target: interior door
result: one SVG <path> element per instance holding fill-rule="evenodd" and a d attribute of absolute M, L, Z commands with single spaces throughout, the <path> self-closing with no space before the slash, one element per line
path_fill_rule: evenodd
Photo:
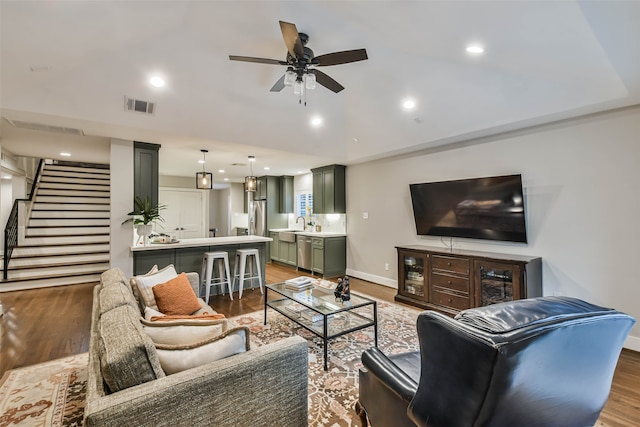
<path fill-rule="evenodd" d="M 175 237 L 179 239 L 208 237 L 208 230 L 205 234 L 205 195 L 203 191 L 195 190 L 165 189 L 160 189 L 159 193 L 160 203 L 167 206 L 160 212 L 165 221 L 164 223 L 160 223 L 158 230 Z"/>
<path fill-rule="evenodd" d="M 179 239 L 181 238 L 180 227 L 180 209 L 176 208 L 180 206 L 180 192 L 169 190 L 159 190 L 159 203 L 166 206 L 166 208 L 161 210 L 160 214 L 164 220 L 164 222 L 159 221 L 156 227 L 156 231 L 171 235 L 171 236 Z"/>
<path fill-rule="evenodd" d="M 196 191 L 192 192 L 184 192 L 181 194 L 179 207 L 180 209 L 181 231 L 181 238 L 197 238 L 208 237 L 208 231 L 205 235 L 203 216 L 204 194 L 200 191 Z"/>

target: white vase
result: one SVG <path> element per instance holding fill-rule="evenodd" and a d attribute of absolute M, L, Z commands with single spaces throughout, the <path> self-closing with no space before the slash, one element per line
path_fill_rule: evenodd
<path fill-rule="evenodd" d="M 137 224 L 137 227 L 136 225 L 138 235 L 143 237 L 143 245 L 146 246 L 149 244 L 149 235 L 151 234 L 152 230 L 152 224 Z"/>

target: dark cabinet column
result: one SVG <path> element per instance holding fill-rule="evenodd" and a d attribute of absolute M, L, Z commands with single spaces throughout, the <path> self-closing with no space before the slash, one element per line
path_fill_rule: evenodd
<path fill-rule="evenodd" d="M 142 199 L 149 197 L 153 206 L 157 204 L 159 199 L 158 193 L 159 181 L 159 151 L 161 145 L 134 141 L 134 196 L 138 196 Z"/>

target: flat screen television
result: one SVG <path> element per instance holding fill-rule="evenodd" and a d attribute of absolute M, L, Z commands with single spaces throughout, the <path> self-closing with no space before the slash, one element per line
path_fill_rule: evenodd
<path fill-rule="evenodd" d="M 521 175 L 509 175 L 490 177 L 414 184 L 410 184 L 410 190 L 417 233 L 419 235 L 481 239 L 516 242 L 527 242 L 524 201 Z"/>

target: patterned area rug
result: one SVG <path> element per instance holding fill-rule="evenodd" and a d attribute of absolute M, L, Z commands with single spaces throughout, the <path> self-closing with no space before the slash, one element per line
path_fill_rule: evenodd
<path fill-rule="evenodd" d="M 371 327 L 329 341 L 329 361 L 328 372 L 323 369 L 323 341 L 269 308 L 267 325 L 263 325 L 263 310 L 229 319 L 232 324 L 247 326 L 252 330 L 252 346 L 259 346 L 297 334 L 307 339 L 309 346 L 309 426 L 315 427 L 358 426 L 359 422 L 354 410 L 354 405 L 358 395 L 358 371 L 361 353 L 374 344 L 374 333 Z M 88 360 L 87 353 L 8 371 L 0 384 L 0 427 L 11 426 L 82 426 Z M 418 349 L 415 325 L 419 311 L 378 300 L 378 345 L 386 353 L 398 353 Z"/>
<path fill-rule="evenodd" d="M 88 357 L 87 353 L 68 357 L 9 371 L 5 374 L 0 383 L 0 427 L 11 426 L 81 426 L 82 424 L 86 388 Z"/>
<path fill-rule="evenodd" d="M 319 338 L 273 310 L 269 309 L 267 316 L 267 325 L 264 325 L 264 315 L 262 311 L 229 319 L 233 324 L 250 327 L 252 338 L 252 344 L 263 345 L 296 334 L 306 338 L 309 344 L 309 426 L 317 427 L 360 426 L 359 420 L 353 408 L 358 396 L 358 369 L 361 365 L 360 357 L 363 351 L 374 345 L 374 331 L 371 327 L 342 336 L 329 341 L 329 358 L 328 371 L 324 371 L 323 358 L 323 341 Z M 393 354 L 417 350 L 419 346 L 416 333 L 416 320 L 420 311 L 378 300 L 378 347 L 387 354 Z"/>

